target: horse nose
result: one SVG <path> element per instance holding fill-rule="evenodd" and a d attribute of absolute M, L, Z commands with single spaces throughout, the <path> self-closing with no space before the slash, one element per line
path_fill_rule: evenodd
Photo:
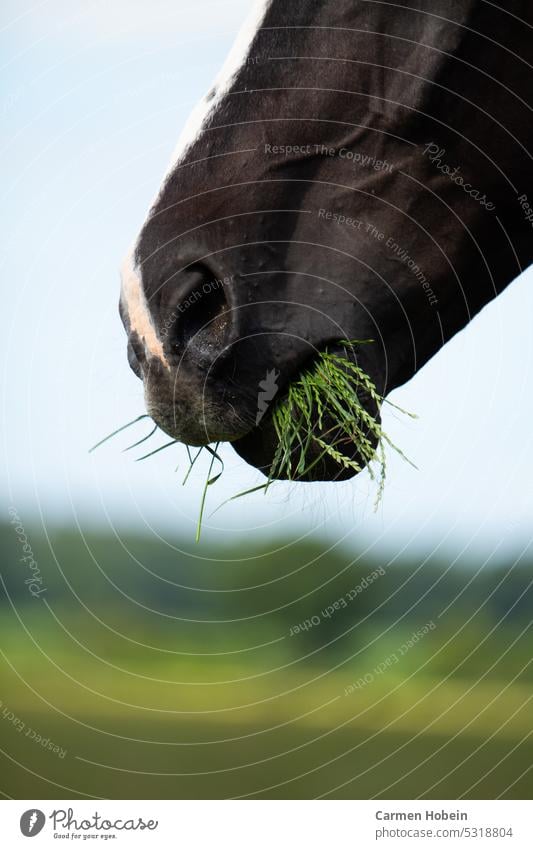
<path fill-rule="evenodd" d="M 127 352 L 128 363 L 136 376 L 142 379 L 142 369 L 146 362 L 146 355 L 144 346 L 136 333 L 133 333 L 128 337 Z"/>
<path fill-rule="evenodd" d="M 233 288 L 233 276 L 217 276 L 200 263 L 189 269 L 187 287 L 183 292 L 174 311 L 175 320 L 172 327 L 172 346 L 177 353 L 186 356 L 192 356 L 196 359 L 212 361 L 224 354 L 236 336 L 236 313 Z"/>

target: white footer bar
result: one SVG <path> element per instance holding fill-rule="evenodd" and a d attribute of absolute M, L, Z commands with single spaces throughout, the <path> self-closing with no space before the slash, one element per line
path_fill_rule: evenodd
<path fill-rule="evenodd" d="M 372 846 L 407 847 L 505 847 L 512 849 L 532 849 L 533 843 L 532 804 L 527 801 L 368 801 L 155 801 L 151 800 L 113 801 L 9 801 L 0 802 L 0 845 L 7 847 L 26 846 L 42 847 L 68 845 L 135 847 L 186 847 L 190 849 L 290 849 L 324 849 L 332 847 L 362 849 Z"/>

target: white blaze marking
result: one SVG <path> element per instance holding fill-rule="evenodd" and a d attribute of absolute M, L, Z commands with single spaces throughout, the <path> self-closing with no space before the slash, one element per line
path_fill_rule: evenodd
<path fill-rule="evenodd" d="M 123 303 L 127 313 L 131 331 L 135 331 L 144 343 L 147 353 L 157 358 L 169 369 L 169 365 L 165 356 L 162 343 L 158 336 L 143 289 L 140 276 L 134 263 L 132 251 L 125 259 L 122 268 L 122 287 L 121 287 Z"/>
<path fill-rule="evenodd" d="M 187 150 L 197 137 L 207 120 L 217 107 L 222 99 L 228 92 L 235 76 L 247 58 L 255 36 L 262 24 L 272 0 L 256 0 L 247 19 L 243 25 L 227 57 L 223 66 L 209 90 L 215 92 L 214 96 L 208 100 L 207 95 L 202 98 L 192 111 L 180 135 L 165 177 L 163 181 L 164 186 L 174 168 L 183 157 Z"/>
<path fill-rule="evenodd" d="M 248 56 L 253 40 L 265 17 L 272 0 L 256 0 L 248 18 L 241 29 L 233 46 L 222 68 L 210 89 L 216 93 L 210 100 L 205 95 L 191 113 L 180 135 L 170 164 L 157 197 L 160 196 L 174 168 L 184 156 L 187 150 L 198 136 L 202 128 L 228 91 L 235 76 Z M 132 331 L 136 331 L 151 355 L 158 358 L 168 369 L 169 367 L 149 309 L 143 289 L 141 274 L 134 262 L 134 248 L 124 260 L 122 271 L 122 294 L 124 306 L 127 312 Z"/>

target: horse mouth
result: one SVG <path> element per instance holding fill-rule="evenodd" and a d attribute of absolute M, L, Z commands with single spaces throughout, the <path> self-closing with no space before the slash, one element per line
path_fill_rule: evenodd
<path fill-rule="evenodd" d="M 360 438 L 350 437 L 339 423 L 335 408 L 328 412 L 327 401 L 320 411 L 316 403 L 309 406 L 309 414 L 302 418 L 301 411 L 291 406 L 291 387 L 300 387 L 305 375 L 309 375 L 317 358 L 315 354 L 306 361 L 279 395 L 275 397 L 265 410 L 261 410 L 256 426 L 243 436 L 232 442 L 234 448 L 243 459 L 271 479 L 303 482 L 338 481 L 349 479 L 365 468 L 372 459 L 379 442 L 380 422 L 379 406 L 367 391 L 359 389 L 356 400 L 354 388 L 353 407 L 357 405 L 364 410 L 365 421 L 375 422 L 363 431 Z M 280 462 L 280 422 L 290 420 L 297 434 L 290 450 L 283 450 L 283 462 Z M 345 358 L 346 348 L 339 345 L 328 348 L 328 354 L 334 351 L 337 357 Z M 277 412 L 283 408 L 286 416 L 282 419 Z M 267 389 L 269 380 L 264 381 Z"/>
<path fill-rule="evenodd" d="M 230 442 L 241 457 L 271 479 L 304 482 L 347 480 L 363 470 L 372 460 L 380 439 L 380 405 L 369 377 L 367 387 L 350 383 L 350 370 L 359 360 L 360 353 L 348 348 L 349 343 L 336 343 L 314 351 L 302 361 L 286 383 L 277 369 L 268 370 L 253 397 L 249 391 L 244 405 L 230 395 L 230 388 L 223 382 L 199 398 L 196 373 L 189 381 L 184 370 L 177 395 L 176 385 L 157 369 L 144 372 L 144 386 L 147 411 L 162 430 L 174 439 L 191 446 L 201 447 L 211 443 Z M 346 378 L 343 398 L 339 399 L 331 393 L 334 382 L 314 385 L 311 381 L 328 377 L 327 367 L 332 361 Z M 303 410 L 294 399 L 301 399 L 310 386 L 315 390 L 308 407 Z M 344 418 L 339 420 L 338 409 L 344 409 Z M 353 419 L 353 431 L 349 427 L 350 415 Z"/>

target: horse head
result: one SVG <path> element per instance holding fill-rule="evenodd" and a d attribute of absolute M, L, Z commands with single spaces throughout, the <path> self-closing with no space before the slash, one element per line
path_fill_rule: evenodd
<path fill-rule="evenodd" d="M 528 199 L 533 173 L 531 154 L 532 44 L 529 34 L 533 13 L 525 1 L 502 5 L 474 0 L 408 6 L 362 0 L 305 0 L 292 4 L 274 0 L 258 4 L 215 84 L 188 120 L 170 167 L 123 268 L 120 310 L 128 335 L 129 363 L 143 382 L 148 413 L 167 434 L 192 446 L 228 440 L 249 463 L 268 470 L 276 444 L 269 409 L 321 350 L 343 350 L 341 340 L 373 340 L 357 348 L 358 362 L 383 396 L 406 381 L 533 260 L 532 212 Z M 328 479 L 341 476 L 337 464 L 325 464 L 313 475 Z M 376 415 L 371 398 L 362 401 Z"/>

